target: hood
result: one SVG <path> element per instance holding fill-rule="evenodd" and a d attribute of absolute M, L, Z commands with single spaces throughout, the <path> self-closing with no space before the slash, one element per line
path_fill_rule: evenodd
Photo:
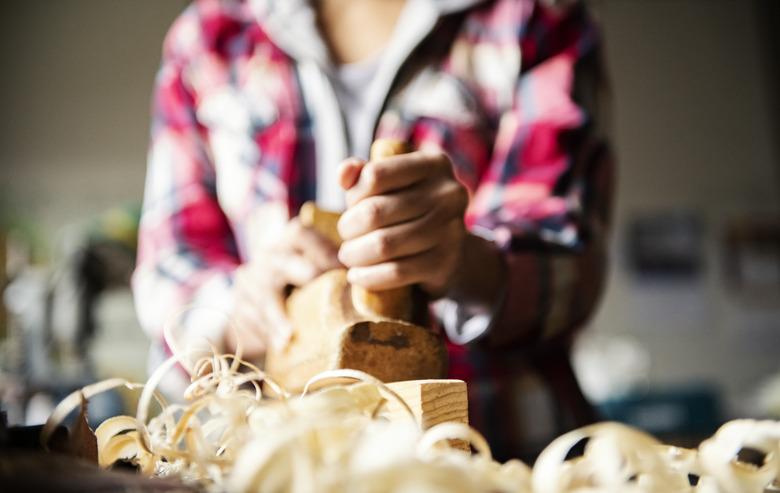
<path fill-rule="evenodd" d="M 319 34 L 316 22 L 316 14 L 311 5 L 312 0 L 248 0 L 252 13 L 274 42 L 296 60 L 310 60 L 325 68 L 330 65 L 328 50 Z M 406 17 L 422 15 L 437 19 L 441 16 L 465 10 L 487 0 L 408 0 L 399 18 L 396 35 L 403 37 Z"/>

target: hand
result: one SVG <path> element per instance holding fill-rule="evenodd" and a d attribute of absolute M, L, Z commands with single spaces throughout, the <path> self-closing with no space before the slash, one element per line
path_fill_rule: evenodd
<path fill-rule="evenodd" d="M 347 209 L 338 223 L 339 234 L 345 239 L 338 253 L 339 260 L 349 268 L 348 278 L 350 282 L 372 290 L 383 290 L 419 283 L 424 290 L 434 297 L 445 295 L 453 284 L 464 254 L 463 248 L 467 234 L 463 220 L 468 201 L 467 190 L 455 179 L 449 158 L 441 152 L 418 151 L 366 163 L 353 159 L 345 161 L 340 168 L 340 183 L 346 191 Z"/>
<path fill-rule="evenodd" d="M 234 307 L 232 318 L 236 331 L 228 330 L 225 339 L 228 349 L 234 352 L 238 338 L 241 342 L 243 354 L 250 358 L 262 355 L 270 343 L 281 347 L 288 341 L 292 330 L 286 314 L 285 303 L 287 286 L 301 286 L 326 271 L 343 266 L 338 263 L 336 246 L 314 230 L 303 226 L 297 218 L 289 221 L 278 241 L 257 253 L 253 261 L 238 267 L 234 277 Z"/>

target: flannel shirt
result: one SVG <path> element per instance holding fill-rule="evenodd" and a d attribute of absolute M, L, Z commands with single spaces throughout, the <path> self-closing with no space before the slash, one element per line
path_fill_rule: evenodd
<path fill-rule="evenodd" d="M 395 66 L 379 67 L 387 80 L 378 105 L 374 137 L 402 138 L 416 147 L 435 144 L 450 156 L 456 175 L 471 194 L 465 218 L 467 228 L 501 247 L 507 282 L 487 335 L 467 345 L 449 344 L 451 376 L 469 382 L 471 424 L 487 435 L 498 457 L 525 456 L 552 435 L 591 418 L 571 396 L 581 397 L 568 365 L 567 350 L 571 337 L 594 310 L 605 279 L 605 246 L 612 192 L 612 162 L 604 139 L 601 114 L 603 81 L 598 32 L 585 6 L 576 1 L 508 0 L 407 0 L 429 9 L 428 22 L 400 44 Z M 292 217 L 304 201 L 318 199 L 318 180 L 334 179 L 322 171 L 323 161 L 343 157 L 347 145 L 322 136 L 340 122 L 337 108 L 318 108 L 328 87 L 313 42 L 291 45 L 285 25 L 272 25 L 278 10 L 298 8 L 304 0 L 196 0 L 175 22 L 166 38 L 153 100 L 152 140 L 133 287 L 141 326 L 159 342 L 163 325 L 186 306 L 210 306 L 230 312 L 232 275 L 237 266 L 252 258 L 253 243 L 274 213 Z M 224 325 L 201 317 L 184 325 L 187 332 L 217 340 Z M 548 383 L 551 391 L 537 394 L 532 381 Z M 522 403 L 524 396 L 540 395 L 532 406 Z M 549 409 L 553 416 L 537 416 L 539 409 Z"/>

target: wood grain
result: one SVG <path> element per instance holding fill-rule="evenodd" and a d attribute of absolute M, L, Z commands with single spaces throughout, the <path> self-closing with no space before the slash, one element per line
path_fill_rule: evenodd
<path fill-rule="evenodd" d="M 323 236 L 330 240 L 335 246 L 341 246 L 342 239 L 338 232 L 337 224 L 341 214 L 336 212 L 328 211 L 321 209 L 313 202 L 310 201 L 303 204 L 299 212 L 299 220 L 302 225 L 314 229 Z"/>
<path fill-rule="evenodd" d="M 468 424 L 468 400 L 466 383 L 462 380 L 448 379 L 429 379 L 425 380 L 405 381 L 391 383 L 387 385 L 403 398 L 411 408 L 424 431 L 438 424 L 446 422 L 455 422 Z M 388 412 L 393 416 L 400 415 L 407 413 L 399 404 L 393 401 L 388 401 Z"/>
<path fill-rule="evenodd" d="M 462 380 L 448 379 L 429 379 L 425 380 L 405 381 L 391 383 L 387 385 L 405 400 L 423 431 L 445 422 L 454 422 L 468 424 L 468 399 L 466 383 Z M 408 413 L 396 401 L 388 400 L 386 405 L 389 419 L 405 419 Z M 470 452 L 470 444 L 460 439 L 446 440 L 446 446 Z"/>
<path fill-rule="evenodd" d="M 360 312 L 368 316 L 376 316 L 410 321 L 414 312 L 414 303 L 412 287 L 408 286 L 380 291 L 371 291 L 357 286 L 352 291 L 352 299 L 354 307 Z M 395 139 L 379 139 L 372 144 L 370 151 L 370 160 L 378 160 L 409 152 L 409 147 L 405 142 Z"/>
<path fill-rule="evenodd" d="M 446 348 L 441 338 L 426 328 L 400 320 L 367 317 L 352 306 L 351 287 L 346 279 L 346 270 L 340 269 L 325 273 L 307 285 L 293 292 L 287 302 L 288 315 L 294 329 L 291 341 L 285 348 L 268 350 L 265 367 L 272 377 L 290 391 L 300 391 L 307 380 L 319 372 L 333 369 L 350 368 L 364 371 L 385 382 L 431 378 L 440 378 L 446 374 L 447 362 Z"/>

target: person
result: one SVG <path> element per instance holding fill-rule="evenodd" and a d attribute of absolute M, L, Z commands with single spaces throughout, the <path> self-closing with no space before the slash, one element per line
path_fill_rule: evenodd
<path fill-rule="evenodd" d="M 165 39 L 162 63 L 155 86 L 151 148 L 133 286 L 140 322 L 155 342 L 157 356 L 167 351 L 162 328 L 180 314 L 180 337 L 206 339 L 229 352 L 240 339 L 245 355 L 260 358 L 269 344 L 283 345 L 291 330 L 283 306 L 288 287 L 302 285 L 331 268 L 345 266 L 350 282 L 376 291 L 416 283 L 434 299 L 431 308 L 449 341 L 451 376 L 468 381 L 471 422 L 488 437 L 497 457 L 524 456 L 554 433 L 594 418 L 577 387 L 566 356 L 573 335 L 594 310 L 604 283 L 612 169 L 603 123 L 604 87 L 599 34 L 585 5 L 573 0 L 195 0 L 174 23 Z M 327 209 L 346 210 L 338 226 L 344 242 L 339 249 L 295 218 L 300 205 L 310 199 Z M 372 140 L 386 137 L 407 141 L 415 152 L 370 162 L 365 161 Z M 225 317 L 183 311 L 190 305 L 228 314 L 237 330 L 226 330 Z M 551 392 L 539 392 L 533 382 L 546 382 Z"/>

